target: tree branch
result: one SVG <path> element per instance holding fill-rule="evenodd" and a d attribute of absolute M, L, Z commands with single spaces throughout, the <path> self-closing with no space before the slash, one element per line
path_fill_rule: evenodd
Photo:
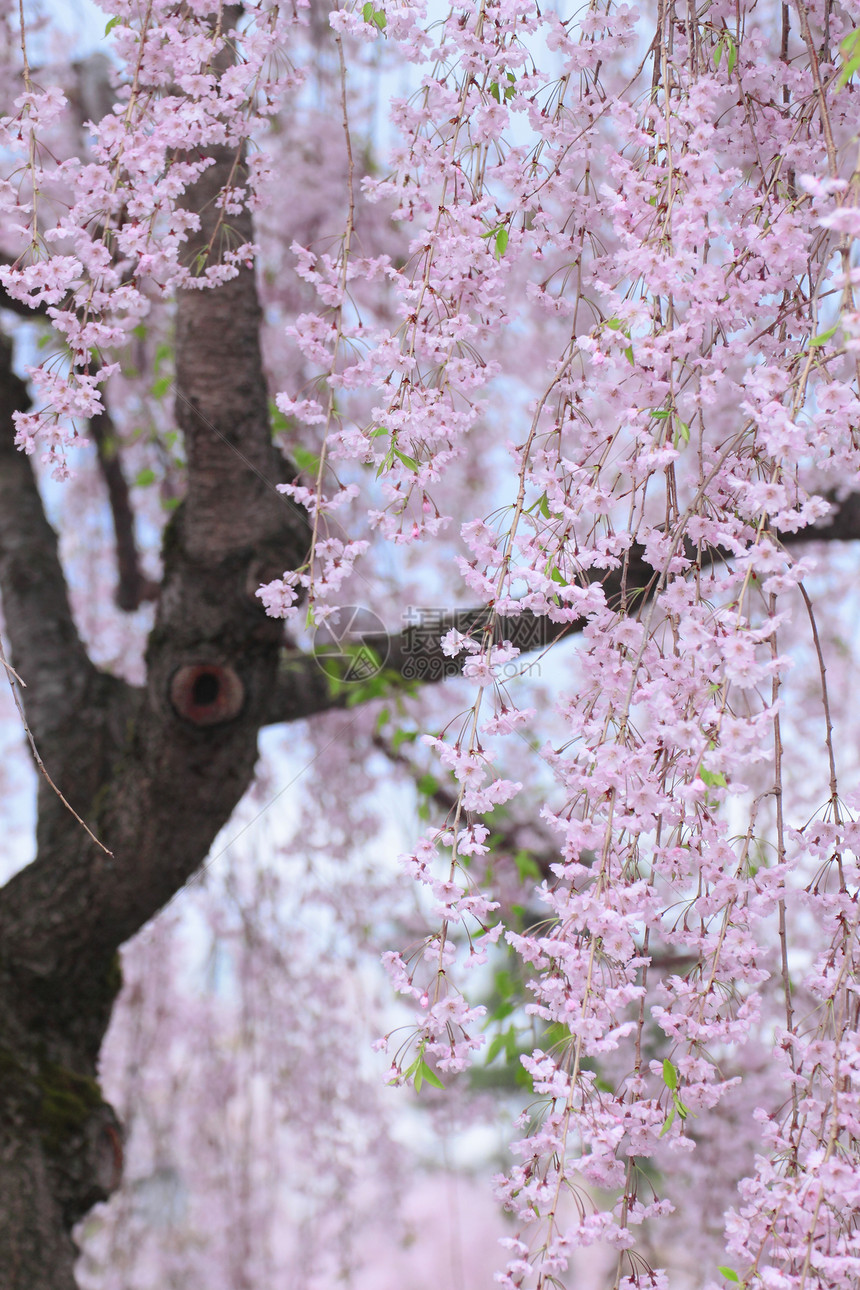
<path fill-rule="evenodd" d="M 135 535 L 135 520 L 127 481 L 122 467 L 115 428 L 108 410 L 90 419 L 90 430 L 96 447 L 99 464 L 107 491 L 115 535 L 118 580 L 115 596 L 117 606 L 124 611 L 133 611 L 145 600 L 155 600 L 158 595 L 158 585 L 145 577 L 142 572 Z"/>
<path fill-rule="evenodd" d="M 30 407 L 26 386 L 12 370 L 12 345 L 0 335 L 0 587 L 13 664 L 26 685 L 24 699 L 29 724 L 42 755 L 49 766 L 55 754 L 56 734 L 80 708 L 94 671 L 73 622 L 64 576 L 59 560 L 56 535 L 48 523 L 29 458 L 13 445 L 12 414 Z"/>
<path fill-rule="evenodd" d="M 409 609 L 405 628 L 400 632 L 362 636 L 354 642 L 373 650 L 388 671 L 406 682 L 435 683 L 460 675 L 467 657 L 450 658 L 442 652 L 441 637 L 453 628 L 465 634 L 478 634 L 492 623 L 492 612 L 485 607 L 450 611 Z M 318 658 L 298 651 L 284 651 L 265 719 L 267 725 L 293 722 L 345 705 L 350 689 L 330 684 Z M 628 612 L 634 612 L 650 599 L 659 575 L 644 559 L 643 548 L 634 544 L 621 568 L 612 571 L 592 570 L 583 575 L 585 583 L 602 583 L 608 603 Z M 495 641 L 508 640 L 524 654 L 539 650 L 565 637 L 580 633 L 585 620 L 561 623 L 525 611 L 520 616 L 500 616 L 493 625 Z M 776 536 L 783 546 L 792 547 L 810 543 L 860 540 L 860 492 L 842 499 L 830 498 L 833 509 L 826 524 Z M 728 550 L 712 550 L 703 565 L 734 558 Z M 687 550 L 687 557 L 694 560 L 696 552 Z"/>

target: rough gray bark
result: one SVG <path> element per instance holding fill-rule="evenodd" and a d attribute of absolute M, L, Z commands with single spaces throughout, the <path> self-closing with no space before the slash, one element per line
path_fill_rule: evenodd
<path fill-rule="evenodd" d="M 89 429 L 96 446 L 99 464 L 106 488 L 113 522 L 116 549 L 117 583 L 115 599 L 119 608 L 128 612 L 136 609 L 143 601 L 157 599 L 159 590 L 156 584 L 147 579 L 142 572 L 135 534 L 134 514 L 128 485 L 118 452 L 115 429 L 109 413 L 105 411 L 91 419 Z"/>

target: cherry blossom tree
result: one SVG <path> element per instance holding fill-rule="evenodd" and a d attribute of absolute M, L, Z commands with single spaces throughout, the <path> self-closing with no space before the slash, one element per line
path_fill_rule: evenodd
<path fill-rule="evenodd" d="M 857 0 L 555 4 L 482 0 L 437 10 L 406 0 L 340 6 L 111 0 L 102 62 L 66 67 L 39 19 L 5 8 L 1 302 L 20 351 L 3 342 L 0 569 L 9 679 L 39 774 L 36 854 L 0 888 L 2 1118 L 0 1256 L 15 1290 L 75 1286 L 73 1226 L 120 1184 L 124 1130 L 99 1084 L 99 1058 L 121 980 L 117 953 L 195 876 L 254 779 L 261 730 L 307 721 L 321 771 L 294 848 L 359 854 L 383 823 L 374 757 L 419 798 L 422 818 L 400 860 L 418 895 L 383 959 L 410 1020 L 376 1041 L 391 1063 L 367 1105 L 404 1085 L 454 1101 L 474 1068 L 509 1064 L 528 1084 L 495 1193 L 510 1217 L 496 1280 L 512 1290 L 567 1285 L 591 1247 L 607 1287 L 854 1287 L 858 1280 L 858 731 L 850 700 L 855 654 L 860 318 Z M 332 1036 L 355 1013 L 341 979 L 273 917 L 235 930 L 248 996 L 291 971 L 297 1004 L 283 1030 L 249 1035 L 244 1057 L 208 1068 L 224 1097 L 241 1082 L 247 1097 L 230 1131 L 265 1144 L 271 1052 L 303 1090 L 336 1060 Z M 394 888 L 359 862 L 335 907 L 341 945 L 357 948 Z M 213 1247 L 212 1284 L 265 1285 L 273 1267 L 237 1235 Z M 350 1095 L 325 1080 L 306 1117 L 348 1141 Z M 277 1154 L 258 1149 L 243 1179 L 249 1212 L 275 1185 Z M 112 521 L 116 572 L 87 558 L 106 504 Z M 160 921 L 125 955 L 128 970 L 147 940 L 171 977 Z M 374 1186 L 395 1188 L 396 1161 L 380 1148 Z M 156 1265 L 112 1284 L 160 1284 Z M 253 908 L 283 909 L 267 887 Z M 504 995 L 487 1002 L 488 969 Z"/>

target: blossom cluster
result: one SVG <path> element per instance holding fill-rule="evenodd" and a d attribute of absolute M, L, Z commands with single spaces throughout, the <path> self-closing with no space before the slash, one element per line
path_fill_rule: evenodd
<path fill-rule="evenodd" d="M 511 493 L 493 496 L 493 518 L 463 524 L 458 569 L 467 592 L 499 617 L 530 615 L 582 629 L 576 689 L 557 704 L 563 735 L 540 750 L 558 789 L 542 813 L 559 838 L 559 855 L 539 893 L 547 916 L 539 931 L 508 929 L 507 940 L 531 971 L 529 1012 L 562 1041 L 523 1060 L 545 1109 L 514 1149 L 522 1161 L 498 1186 L 523 1229 L 501 1284 L 546 1287 L 567 1270 L 573 1249 L 601 1240 L 617 1250 L 616 1286 L 655 1285 L 663 1278 L 637 1246 L 636 1230 L 672 1212 L 672 1193 L 643 1199 L 642 1159 L 669 1178 L 736 1084 L 736 1056 L 773 1026 L 772 995 L 781 993 L 793 1018 L 789 972 L 773 958 L 774 926 L 795 915 L 799 881 L 811 861 L 808 836 L 785 826 L 782 719 L 793 659 L 785 649 L 813 566 L 788 545 L 792 536 L 828 518 L 831 492 L 860 468 L 857 339 L 853 90 L 839 76 L 839 48 L 856 14 L 798 4 L 779 62 L 775 18 L 767 5 L 713 6 L 699 19 L 662 10 L 651 49 L 639 63 L 642 14 L 628 6 L 598 6 L 571 20 L 502 2 L 459 7 L 418 34 L 412 6 L 387 14 L 387 34 L 421 70 L 420 89 L 392 111 L 400 137 L 388 177 L 367 184 L 415 234 L 406 266 L 386 269 L 398 293 L 401 327 L 364 335 L 361 361 L 343 363 L 339 383 L 365 382 L 382 395 L 364 435 L 341 435 L 334 451 L 367 456 L 378 468 L 384 504 L 371 519 L 395 542 L 435 536 L 420 516 L 430 490 L 442 490 L 491 413 L 509 419 L 503 478 Z M 846 1049 L 834 1034 L 817 1059 L 791 1057 L 804 1127 L 769 1129 L 728 1237 L 742 1280 L 849 1285 L 857 1273 L 837 1148 L 854 1127 L 813 1084 L 836 1085 Z M 430 994 L 400 956 L 391 961 L 399 987 L 431 1012 L 419 1044 L 440 1058 L 438 1003 L 449 1005 L 456 951 L 449 934 L 475 897 L 456 860 L 459 834 L 498 805 L 486 784 L 492 755 L 478 738 L 480 704 L 503 696 L 497 666 L 507 647 L 491 628 L 479 641 L 448 633 L 442 645 L 479 689 L 454 741 L 434 743 L 456 786 L 452 823 L 416 848 L 407 865 L 438 901 L 442 929 L 422 946 L 445 990 Z M 451 1053 L 456 1065 L 481 1038 L 459 998 Z M 499 409 L 491 390 L 513 372 L 527 393 Z M 793 1020 L 777 1046 L 805 1051 L 811 1035 Z M 442 880 L 429 859 L 443 839 L 455 860 Z M 821 801 L 835 811 L 835 785 L 825 780 Z M 304 323 L 306 334 L 326 348 L 324 332 Z M 782 1163 L 794 1132 L 794 1173 Z M 339 16 L 357 32 L 367 16 Z"/>
<path fill-rule="evenodd" d="M 0 189 L 4 242 L 11 262 L 0 268 L 0 282 L 10 297 L 32 308 L 44 305 L 62 348 L 27 372 L 39 395 L 34 413 L 15 413 L 18 444 L 28 452 L 39 450 L 60 478 L 67 474 L 66 451 L 81 435 L 80 425 L 104 409 L 99 387 L 118 368 L 102 356 L 122 347 L 156 300 L 178 288 L 209 288 L 227 280 L 253 261 L 256 247 L 233 230 L 234 218 L 257 201 L 253 186 L 261 167 L 244 165 L 247 141 L 301 77 L 274 75 L 272 58 L 284 40 L 290 21 L 275 8 L 257 10 L 240 31 L 203 3 L 180 10 L 169 0 L 153 0 L 142 10 L 129 0 L 110 5 L 109 31 L 117 60 L 114 110 L 99 121 L 83 123 L 90 132 L 89 158 L 54 159 L 54 135 L 71 108 L 58 86 L 36 89 L 25 64 L 25 91 L 14 100 L 14 113 L 0 118 L 0 147 L 15 160 Z M 189 234 L 200 228 L 199 215 L 187 208 L 187 192 L 210 165 L 217 147 L 234 154 L 233 181 L 216 197 L 220 217 L 209 244 L 192 258 L 186 253 Z"/>

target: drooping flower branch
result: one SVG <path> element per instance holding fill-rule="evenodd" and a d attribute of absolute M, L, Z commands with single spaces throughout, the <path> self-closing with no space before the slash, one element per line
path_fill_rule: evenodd
<path fill-rule="evenodd" d="M 543 888 L 549 927 L 507 937 L 533 971 L 531 1011 L 569 1037 L 525 1062 L 545 1106 L 500 1192 L 523 1226 L 504 1284 L 555 1285 L 576 1246 L 606 1240 L 618 1250 L 616 1287 L 663 1283 L 636 1244 L 637 1226 L 672 1209 L 671 1186 L 651 1183 L 652 1200 L 643 1202 L 641 1161 L 666 1162 L 693 1147 L 735 1078 L 720 1072 L 748 1042 L 772 1029 L 773 952 L 811 852 L 803 829 L 787 838 L 780 724 L 792 660 L 776 646 L 801 604 L 808 564 L 787 554 L 777 535 L 812 525 L 829 511 L 821 494 L 858 471 L 854 241 L 857 200 L 853 100 L 837 51 L 852 29 L 849 9 L 784 9 L 710 7 L 705 16 L 663 5 L 648 49 L 639 14 L 607 5 L 566 21 L 526 6 L 455 7 L 442 22 L 421 31 L 413 8 L 384 10 L 386 36 L 426 71 L 418 95 L 394 110 L 401 140 L 379 192 L 398 196 L 397 216 L 413 227 L 412 261 L 399 272 L 402 323 L 357 370 L 384 394 L 367 433 L 385 483 L 375 521 L 396 542 L 428 536 L 412 503 L 445 480 L 492 406 L 477 395 L 502 374 L 521 385 L 508 410 L 513 493 L 499 508 L 505 474 L 491 492 L 496 520 L 463 526 L 462 579 L 492 612 L 585 622 L 576 696 L 561 701 L 564 737 L 543 752 L 557 779 L 560 801 L 543 808 L 562 841 L 555 882 Z M 826 1169 L 794 1163 L 781 1188 L 784 1129 L 769 1135 L 760 1170 L 741 1188 L 762 1214 L 755 1241 L 733 1234 L 731 1247 L 747 1260 L 737 1279 L 848 1285 L 856 1272 L 835 1198 L 834 1162 L 849 1130 L 834 1090 L 809 1129 Z M 504 642 L 484 636 L 450 644 L 472 651 L 466 670 L 482 687 L 453 744 L 436 745 L 461 786 L 453 820 L 409 857 L 410 868 L 443 904 L 443 928 L 423 949 L 439 955 L 433 998 L 398 956 L 397 984 L 431 1011 L 450 989 L 456 954 L 447 931 L 476 901 L 457 849 L 484 843 L 475 812 L 491 810 L 477 716 Z M 608 603 L 585 571 L 623 567 L 635 542 L 655 571 L 648 604 Z M 478 1041 L 465 1001 L 449 1022 L 450 1053 L 424 1018 L 418 1049 L 456 1066 Z M 804 1078 L 804 1032 L 786 1000 L 793 1083 L 802 1102 L 824 1069 Z M 657 944 L 693 961 L 690 970 L 663 979 L 648 967 Z M 336 19 L 353 32 L 383 24 L 363 10 Z M 434 877 L 433 848 L 448 847 L 445 877 Z M 825 776 L 822 800 L 834 811 L 836 784 Z M 776 1215 L 766 1196 L 792 1195 Z M 817 1253 L 831 1241 L 835 1252 L 825 1268 Z M 761 864 L 776 829 L 776 859 Z"/>
<path fill-rule="evenodd" d="M 53 160 L 52 131 L 68 104 L 56 85 L 37 91 L 30 86 L 15 101 L 16 114 L 0 120 L 2 146 L 23 158 L 4 185 L 3 205 L 14 263 L 0 269 L 0 281 L 10 297 L 34 307 L 43 305 L 64 348 L 27 372 L 38 393 L 37 411 L 15 415 L 19 446 L 49 456 L 58 475 L 66 473 L 66 449 L 81 435 L 80 425 L 103 409 L 100 387 L 117 367 L 100 359 L 123 345 L 149 309 L 152 291 L 162 296 L 180 288 L 213 286 L 235 275 L 238 266 L 252 262 L 255 246 L 234 236 L 231 220 L 254 200 L 255 167 L 244 163 L 248 140 L 301 77 L 278 68 L 277 54 L 291 23 L 275 8 L 255 7 L 244 17 L 241 7 L 177 6 L 169 0 L 148 0 L 145 6 L 112 3 L 107 29 L 119 60 L 114 111 L 92 125 L 92 160 Z M 209 245 L 188 264 L 182 250 L 199 217 L 183 208 L 183 195 L 212 162 L 213 146 L 234 151 L 233 179 L 218 198 L 222 214 Z"/>

